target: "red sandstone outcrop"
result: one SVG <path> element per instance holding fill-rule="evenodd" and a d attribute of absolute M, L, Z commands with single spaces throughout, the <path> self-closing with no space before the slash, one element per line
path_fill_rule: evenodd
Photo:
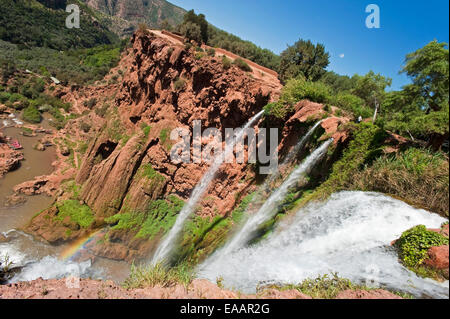
<path fill-rule="evenodd" d="M 132 39 L 132 47 L 123 57 L 118 67 L 112 73 L 122 70 L 120 83 L 81 88 L 58 89 L 55 94 L 74 105 L 75 111 L 84 115 L 72 121 L 58 133 L 58 137 L 70 136 L 75 143 L 88 143 L 82 159 L 74 154 L 75 168 L 71 168 L 70 173 L 76 171 L 75 180 L 81 186 L 80 199 L 94 211 L 97 227 L 105 226 L 105 218 L 120 213 L 145 211 L 152 201 L 173 194 L 184 200 L 188 199 L 193 189 L 210 165 L 206 163 L 175 163 L 171 161 L 170 151 L 174 141 L 170 141 L 170 131 L 175 128 L 192 129 L 194 120 L 201 120 L 202 129 L 214 127 L 224 132 L 225 128 L 236 128 L 242 126 L 268 103 L 279 98 L 280 82 L 272 83 L 267 76 L 263 79 L 254 78 L 234 65 L 228 69 L 224 68 L 220 59 L 213 57 L 195 58 L 194 51 L 189 51 L 183 46 L 151 33 L 137 32 Z M 197 214 L 205 218 L 230 213 L 238 203 L 240 195 L 248 193 L 254 186 L 255 172 L 250 165 L 234 163 L 223 165 L 204 197 Z M 110 258 L 132 260 L 138 256 L 146 254 L 154 247 L 154 242 L 136 239 L 132 230 L 112 230 L 108 236 L 114 240 L 97 245 L 93 249 L 96 254 Z M 325 113 L 321 104 L 302 101 L 296 107 L 296 114 L 284 125 L 280 147 L 283 153 L 298 142 L 299 137 L 306 133 L 308 125 L 296 125 L 315 119 L 321 119 Z M 52 227 L 61 227 L 42 218 L 35 218 L 26 230 L 55 242 L 67 240 L 62 229 L 50 234 Z M 345 132 L 340 132 L 341 125 L 349 120 L 335 117 L 325 120 L 322 125 L 327 135 L 335 137 L 335 143 L 341 143 L 347 136 Z M 28 194 L 54 190 L 58 185 L 39 178 L 18 187 L 16 191 Z M 157 183 L 141 177 L 147 166 L 151 168 L 158 177 Z M 88 110 L 89 103 L 83 103 L 93 99 L 98 101 L 92 110 Z M 91 129 L 82 131 L 84 126 Z M 67 160 L 60 158 L 61 164 Z"/>
<path fill-rule="evenodd" d="M 48 280 L 38 279 L 33 281 L 4 285 L 0 285 L 0 299 L 312 299 L 311 297 L 301 293 L 297 290 L 291 290 L 281 291 L 274 289 L 267 289 L 255 295 L 247 295 L 232 291 L 220 288 L 216 285 L 206 280 L 195 279 L 188 287 L 179 284 L 168 287 L 157 286 L 138 289 L 126 289 L 118 285 L 111 281 L 102 281 L 87 279 L 82 279 L 78 282 L 79 286 L 73 285 L 73 281 L 68 282 L 72 285 L 68 286 L 66 279 L 57 279 Z M 359 291 L 349 290 L 339 293 L 336 299 L 402 299 L 401 297 L 381 289 L 366 291 Z"/>
<path fill-rule="evenodd" d="M 0 134 L 0 178 L 3 177 L 6 173 L 15 169 L 20 165 L 20 161 L 24 160 L 23 153 L 19 151 L 13 150 L 9 147 L 5 138 L 1 132 Z"/>

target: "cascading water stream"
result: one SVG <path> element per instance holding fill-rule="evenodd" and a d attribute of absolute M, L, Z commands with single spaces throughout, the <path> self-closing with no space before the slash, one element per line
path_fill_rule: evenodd
<path fill-rule="evenodd" d="M 313 167 L 322 157 L 326 152 L 334 139 L 330 139 L 319 147 L 304 160 L 301 165 L 292 172 L 286 180 L 267 200 L 257 213 L 251 216 L 244 225 L 238 232 L 216 255 L 224 256 L 234 250 L 246 245 L 250 239 L 250 238 L 260 225 L 268 220 L 276 214 L 278 205 L 282 203 L 288 192 L 298 181 L 300 177 L 309 172 Z"/>
<path fill-rule="evenodd" d="M 208 188 L 225 159 L 234 151 L 234 145 L 236 141 L 240 141 L 244 136 L 246 129 L 253 125 L 264 113 L 264 111 L 262 111 L 252 118 L 249 121 L 235 136 L 228 148 L 223 152 L 215 157 L 213 164 L 211 166 L 194 189 L 191 196 L 180 212 L 176 220 L 174 225 L 169 232 L 169 233 L 162 241 L 154 255 L 151 262 L 153 265 L 159 262 L 165 261 L 169 256 L 173 248 L 175 241 L 182 230 L 186 220 L 191 214 L 201 197 Z"/>
<path fill-rule="evenodd" d="M 439 228 L 446 219 L 436 214 L 412 207 L 403 202 L 378 193 L 354 192 L 341 192 L 332 195 L 328 201 L 310 204 L 280 223 L 272 234 L 260 243 L 231 252 L 224 258 L 219 258 L 201 265 L 198 270 L 198 277 L 214 281 L 221 276 L 225 288 L 234 288 L 246 293 L 254 293 L 259 284 L 297 284 L 306 279 L 337 272 L 340 277 L 347 278 L 356 284 L 360 284 L 406 292 L 418 297 L 449 298 L 448 281 L 443 283 L 419 277 L 399 263 L 397 253 L 391 245 L 392 241 L 398 238 L 406 230 L 420 224 L 430 228 Z"/>
<path fill-rule="evenodd" d="M 267 177 L 263 183 L 252 197 L 252 205 L 246 209 L 248 210 L 251 207 L 253 210 L 255 204 L 262 206 L 264 201 L 271 193 L 273 189 L 272 184 L 275 180 L 281 176 L 283 171 L 285 167 L 292 163 L 294 158 L 304 147 L 317 128 L 322 122 L 322 120 L 314 125 L 287 154 L 283 161 L 279 166 L 278 170 Z M 255 208 L 258 209 L 258 207 Z M 248 211 L 245 212 L 248 213 Z"/>
<path fill-rule="evenodd" d="M 263 187 L 266 188 L 279 176 L 281 172 L 280 170 L 281 168 L 282 169 L 291 163 L 294 158 L 303 148 L 315 131 L 319 126 L 322 122 L 322 120 L 321 120 L 314 125 L 288 153 L 281 164 L 279 166 L 279 170 L 275 173 L 269 176 L 266 180 Z"/>

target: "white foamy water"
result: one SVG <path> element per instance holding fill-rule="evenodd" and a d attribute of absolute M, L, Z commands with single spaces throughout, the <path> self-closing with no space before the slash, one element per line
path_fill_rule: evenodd
<path fill-rule="evenodd" d="M 401 265 L 394 249 L 390 246 L 391 242 L 399 237 L 403 231 L 420 224 L 436 229 L 447 220 L 436 214 L 414 208 L 401 201 L 376 193 L 354 192 L 335 193 L 326 203 L 314 203 L 302 209 L 279 225 L 273 234 L 258 244 L 235 251 L 199 266 L 199 277 L 214 281 L 219 277 L 223 277 L 223 283 L 228 288 L 235 288 L 247 293 L 254 292 L 258 284 L 271 283 L 298 283 L 307 278 L 314 278 L 320 275 L 338 272 L 339 276 L 350 279 L 355 283 L 367 284 L 366 280 L 374 281 L 377 286 L 407 292 L 419 297 L 449 298 L 449 282 L 440 283 L 429 279 L 422 279 Z"/>
<path fill-rule="evenodd" d="M 174 225 L 160 244 L 152 259 L 151 263 L 155 264 L 162 261 L 166 261 L 173 249 L 176 240 L 181 232 L 186 221 L 193 211 L 204 193 L 208 188 L 225 159 L 234 151 L 234 144 L 236 141 L 240 141 L 246 132 L 246 129 L 255 124 L 255 122 L 265 113 L 262 111 L 252 118 L 249 121 L 236 135 L 228 149 L 224 152 L 215 157 L 213 164 L 211 166 L 194 189 L 188 201 L 184 206 L 177 217 Z"/>
<path fill-rule="evenodd" d="M 4 260 L 5 255 L 9 257 L 9 260 L 13 262 L 11 268 L 21 267 L 21 270 L 9 281 L 12 283 L 17 282 L 34 280 L 39 278 L 48 279 L 56 279 L 65 278 L 71 276 L 83 278 L 91 278 L 100 279 L 104 278 L 102 270 L 92 268 L 91 261 L 77 262 L 66 260 L 60 260 L 57 256 L 49 255 L 42 258 L 31 253 L 24 252 L 22 248 L 25 241 L 32 240 L 29 235 L 19 232 L 13 230 L 9 233 L 4 234 L 11 240 L 5 243 L 0 243 L 0 260 Z M 45 246 L 40 243 L 36 243 L 35 250 L 37 251 Z"/>
<path fill-rule="evenodd" d="M 323 156 L 334 139 L 330 139 L 319 147 L 306 158 L 299 167 L 295 169 L 277 190 L 268 198 L 264 204 L 258 211 L 258 212 L 248 218 L 242 227 L 223 248 L 217 252 L 213 258 L 218 255 L 228 254 L 230 252 L 238 248 L 245 246 L 250 239 L 252 235 L 258 228 L 262 224 L 274 216 L 277 212 L 277 207 L 282 203 L 290 189 L 296 184 L 301 177 L 308 173 Z"/>

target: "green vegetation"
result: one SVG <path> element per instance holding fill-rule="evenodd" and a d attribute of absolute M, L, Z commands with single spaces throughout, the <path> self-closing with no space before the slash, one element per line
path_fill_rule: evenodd
<path fill-rule="evenodd" d="M 177 77 L 173 83 L 173 87 L 176 92 L 180 91 L 185 88 L 186 82 L 183 78 L 178 77 L 178 79 Z"/>
<path fill-rule="evenodd" d="M 164 200 L 157 200 L 150 202 L 148 208 L 143 212 L 131 211 L 133 212 L 122 212 L 104 220 L 110 224 L 115 224 L 110 228 L 113 230 L 130 230 L 135 232 L 135 238 L 142 238 L 153 239 L 156 235 L 163 234 L 171 228 L 175 221 L 178 212 L 182 209 L 184 202 L 174 195 L 170 195 Z"/>
<path fill-rule="evenodd" d="M 208 30 L 208 23 L 205 18 L 205 15 L 201 14 L 197 15 L 194 10 L 190 10 L 184 15 L 183 22 L 177 27 L 178 31 L 186 37 L 189 41 L 193 40 L 200 44 L 203 43 L 207 43 L 209 35 Z"/>
<path fill-rule="evenodd" d="M 51 76 L 55 77 L 63 83 L 67 83 L 88 84 L 103 78 L 111 68 L 117 65 L 121 53 L 128 41 L 124 40 L 119 43 L 108 45 L 103 45 L 93 48 L 69 50 L 64 52 L 45 47 L 34 47 L 21 50 L 20 46 L 0 40 L 0 64 L 2 71 L 3 82 L 13 74 L 13 70 L 18 69 L 28 69 L 47 78 Z"/>
<path fill-rule="evenodd" d="M 296 285 L 274 286 L 267 286 L 258 288 L 258 292 L 259 294 L 263 293 L 266 288 L 274 288 L 280 290 L 289 290 L 294 289 L 315 299 L 335 299 L 339 293 L 348 290 L 363 290 L 368 291 L 373 290 L 368 287 L 354 284 L 349 280 L 344 278 L 340 278 L 337 273 L 333 273 L 332 276 L 326 274 L 313 279 L 306 279 L 301 283 Z M 394 293 L 406 299 L 412 299 L 412 296 L 404 293 L 394 292 Z"/>
<path fill-rule="evenodd" d="M 35 106 L 29 106 L 24 110 L 23 115 L 23 119 L 31 123 L 40 123 L 42 120 L 41 114 Z"/>
<path fill-rule="evenodd" d="M 368 123 L 363 123 L 353 126 L 352 139 L 348 146 L 344 151 L 342 157 L 334 163 L 328 179 L 324 182 L 311 193 L 302 199 L 303 204 L 312 199 L 324 199 L 333 193 L 342 190 L 352 189 L 353 175 L 364 167 L 364 165 L 372 163 L 374 159 L 380 155 L 382 151 L 382 143 L 386 137 L 385 132 L 375 125 Z"/>
<path fill-rule="evenodd" d="M 63 221 L 65 217 L 69 216 L 72 221 L 76 223 L 83 228 L 87 228 L 91 226 L 94 221 L 94 215 L 91 209 L 87 205 L 83 205 L 77 200 L 66 200 L 56 204 L 59 211 L 58 216 L 57 214 L 56 220 Z"/>
<path fill-rule="evenodd" d="M 321 44 L 314 45 L 310 40 L 306 41 L 301 39 L 281 53 L 281 58 L 279 70 L 280 79 L 284 82 L 290 79 L 301 76 L 310 81 L 317 81 L 325 74 L 325 70 L 329 63 L 329 53 L 325 52 L 325 47 Z"/>
<path fill-rule="evenodd" d="M 227 57 L 225 56 L 226 55 L 222 56 L 222 64 L 224 69 L 226 70 L 230 69 L 231 65 L 232 65 L 232 61 Z"/>
<path fill-rule="evenodd" d="M 237 66 L 241 69 L 246 72 L 252 72 L 252 68 L 242 59 L 240 58 L 238 58 L 234 60 L 233 64 Z"/>
<path fill-rule="evenodd" d="M 396 241 L 395 245 L 399 250 L 400 257 L 405 266 L 412 268 L 416 267 L 422 264 L 426 258 L 428 249 L 434 246 L 449 245 L 449 239 L 438 233 L 430 231 L 428 231 L 424 225 L 419 225 L 406 231 L 401 235 L 400 239 Z"/>
<path fill-rule="evenodd" d="M 447 158 L 441 153 L 434 153 L 429 150 L 414 148 L 409 148 L 402 152 L 396 154 L 383 156 L 376 159 L 372 165 L 368 165 L 361 171 L 354 174 L 352 183 L 354 188 L 366 191 L 374 191 L 389 194 L 402 199 L 411 204 L 421 207 L 448 217 L 449 211 L 449 185 L 448 181 L 449 177 L 449 167 Z"/>
<path fill-rule="evenodd" d="M 401 71 L 410 77 L 413 83 L 405 86 L 401 91 L 389 92 L 382 106 L 382 117 L 381 121 L 385 128 L 406 136 L 426 141 L 433 150 L 439 150 L 444 142 L 449 136 L 449 52 L 447 44 L 433 41 L 424 47 L 406 56 L 406 63 Z"/>
<path fill-rule="evenodd" d="M 430 277 L 437 280 L 448 280 L 448 274 L 442 271 L 431 268 L 423 264 L 428 255 L 427 253 L 430 248 L 434 246 L 449 245 L 449 239 L 438 233 L 429 230 L 423 225 L 418 225 L 404 232 L 401 236 L 395 243 L 395 247 L 397 248 L 401 262 L 412 271 L 423 277 Z"/>
<path fill-rule="evenodd" d="M 75 28 L 69 29 L 65 27 L 65 22 L 67 15 L 64 10 L 50 10 L 35 0 L 17 0 L 13 2 L 9 0 L 0 0 L 0 39 L 6 41 L 20 45 L 22 48 L 41 47 L 57 50 L 67 50 L 72 48 L 91 47 L 101 44 L 110 44 L 118 40 L 117 36 L 104 27 L 104 26 L 94 22 L 87 11 L 81 10 L 81 18 L 80 23 L 83 27 L 79 29 Z M 80 3 L 77 1 L 67 1 L 71 2 Z"/>
<path fill-rule="evenodd" d="M 161 264 L 157 264 L 153 266 L 138 266 L 132 265 L 130 274 L 123 284 L 124 287 L 128 289 L 138 288 L 153 287 L 155 286 L 168 287 L 174 286 L 180 284 L 186 287 L 191 283 L 194 278 L 194 271 L 185 265 L 181 265 L 171 268 L 166 268 Z"/>
<path fill-rule="evenodd" d="M 209 24 L 203 14 L 197 14 L 192 10 L 185 14 L 183 22 L 176 27 L 176 30 L 186 37 L 189 41 L 193 40 L 199 43 L 204 43 L 212 47 L 222 48 L 242 57 L 250 60 L 260 65 L 274 70 L 278 70 L 280 61 L 280 57 L 269 50 L 260 48 L 250 41 L 245 41 L 236 36 L 219 29 Z M 215 55 L 215 52 L 211 51 L 206 53 L 211 56 Z"/>
<path fill-rule="evenodd" d="M 159 136 L 161 144 L 165 147 L 167 151 L 170 151 L 172 146 L 172 143 L 170 139 L 170 135 L 171 129 L 169 128 L 165 128 L 160 131 L 160 135 Z"/>
<path fill-rule="evenodd" d="M 175 260 L 189 263 L 190 264 L 196 264 L 202 261 L 216 249 L 225 242 L 229 230 L 231 229 L 232 225 L 231 219 L 226 217 L 216 216 L 213 218 L 203 218 L 198 215 L 187 222 L 184 231 L 183 239 L 177 252 Z"/>
<path fill-rule="evenodd" d="M 249 194 L 243 198 L 238 207 L 234 209 L 231 215 L 234 223 L 239 224 L 245 217 L 244 213 L 245 215 L 246 210 L 252 201 L 256 193 L 255 192 Z"/>

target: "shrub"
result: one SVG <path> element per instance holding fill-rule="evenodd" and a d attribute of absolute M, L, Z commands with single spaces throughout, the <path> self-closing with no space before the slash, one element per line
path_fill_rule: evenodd
<path fill-rule="evenodd" d="M 24 98 L 23 97 L 21 94 L 17 93 L 14 93 L 10 95 L 9 101 L 12 103 L 14 103 Z"/>
<path fill-rule="evenodd" d="M 234 60 L 233 64 L 237 66 L 244 71 L 248 72 L 252 72 L 252 68 L 242 59 L 240 58 L 238 58 Z"/>
<path fill-rule="evenodd" d="M 179 91 L 180 91 L 185 87 L 186 81 L 182 78 L 176 78 L 176 79 L 173 84 L 174 90 L 178 92 Z"/>
<path fill-rule="evenodd" d="M 372 165 L 365 167 L 363 171 L 353 175 L 353 182 L 354 188 L 366 191 L 375 191 L 390 194 L 401 198 L 409 203 L 419 206 L 448 217 L 449 207 L 449 199 L 448 195 L 449 191 L 449 169 L 448 162 L 443 154 L 439 153 L 434 153 L 429 150 L 410 148 L 405 151 L 392 155 L 386 155 L 375 160 Z"/>
<path fill-rule="evenodd" d="M 424 225 L 419 225 L 406 231 L 401 235 L 400 239 L 396 241 L 395 245 L 399 252 L 400 257 L 405 266 L 412 268 L 420 266 L 427 257 L 428 248 L 429 249 L 434 246 L 449 245 L 449 239 L 438 233 L 427 230 Z"/>
<path fill-rule="evenodd" d="M 313 102 L 322 103 L 326 103 L 330 101 L 331 95 L 331 90 L 328 85 L 321 82 L 315 82 L 307 81 L 302 78 L 294 78 L 296 79 L 289 80 L 284 88 L 283 87 L 282 93 L 281 100 L 292 106 L 301 100 L 307 99 Z"/>
<path fill-rule="evenodd" d="M 102 105 L 102 107 L 98 108 L 95 109 L 96 116 L 97 115 L 101 117 L 105 117 L 106 114 L 109 108 L 109 105 L 105 103 L 105 104 Z"/>
<path fill-rule="evenodd" d="M 205 57 L 205 54 L 201 52 L 196 52 L 194 56 L 195 59 L 198 60 L 203 59 L 201 58 Z"/>
<path fill-rule="evenodd" d="M 186 287 L 191 283 L 194 278 L 194 273 L 187 265 L 180 265 L 174 268 L 165 268 L 160 262 L 159 264 L 148 266 L 141 266 L 139 267 L 132 265 L 130 274 L 123 284 L 125 288 L 129 289 L 138 288 L 153 287 L 157 285 L 164 287 L 170 287 L 178 284 L 182 284 Z"/>
<path fill-rule="evenodd" d="M 72 221 L 76 223 L 83 228 L 87 228 L 91 226 L 94 221 L 94 215 L 91 209 L 86 205 L 82 205 L 76 200 L 66 200 L 57 204 L 59 212 L 56 218 L 58 220 L 63 221 L 66 216 L 69 216 Z"/>
<path fill-rule="evenodd" d="M 367 118 L 371 117 L 372 113 L 371 109 L 366 107 L 364 100 L 354 95 L 347 93 L 339 93 L 333 100 L 333 104 L 347 111 L 352 113 L 356 118 L 360 116 Z"/>
<path fill-rule="evenodd" d="M 222 56 L 222 64 L 224 69 L 227 70 L 231 67 L 232 63 L 232 61 L 228 58 L 226 56 Z"/>
<path fill-rule="evenodd" d="M 23 113 L 23 119 L 29 122 L 34 123 L 40 123 L 42 119 L 41 115 L 37 108 L 33 107 L 34 106 L 30 106 L 26 108 Z"/>
<path fill-rule="evenodd" d="M 91 127 L 91 125 L 89 125 L 89 124 L 85 122 L 81 122 L 80 125 L 81 130 L 86 133 L 88 133 L 90 131 Z"/>
<path fill-rule="evenodd" d="M 92 98 L 86 101 L 84 101 L 83 105 L 88 108 L 91 109 L 97 104 L 97 102 L 96 98 Z"/>
<path fill-rule="evenodd" d="M 277 101 L 279 102 L 274 102 L 267 104 L 264 108 L 265 114 L 271 116 L 273 116 L 279 119 L 284 119 L 286 116 L 289 110 L 288 108 L 284 106 L 281 102 Z"/>
<path fill-rule="evenodd" d="M 208 48 L 207 51 L 206 50 L 208 56 L 214 57 L 216 53 L 215 49 L 211 48 Z"/>
<path fill-rule="evenodd" d="M 0 103 L 5 103 L 10 100 L 11 94 L 7 92 L 0 92 Z"/>

